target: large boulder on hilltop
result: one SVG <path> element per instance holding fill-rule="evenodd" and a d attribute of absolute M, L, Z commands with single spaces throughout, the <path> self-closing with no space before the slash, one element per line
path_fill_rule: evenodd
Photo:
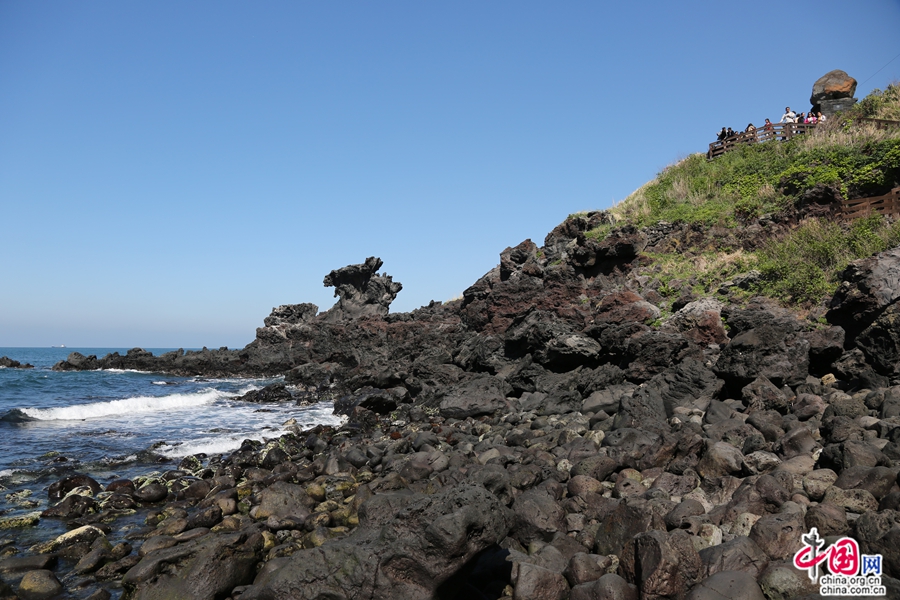
<path fill-rule="evenodd" d="M 456 485 L 430 495 L 417 495 L 395 514 L 378 522 L 377 526 L 367 526 L 364 522 L 347 538 L 327 543 L 317 548 L 296 551 L 293 555 L 261 571 L 253 584 L 242 593 L 241 600 L 273 600 L 283 598 L 306 600 L 329 598 L 403 598 L 409 600 L 422 600 L 434 598 L 439 587 L 478 553 L 503 540 L 509 531 L 513 520 L 510 512 L 496 496 L 483 487 L 474 485 Z"/>
<path fill-rule="evenodd" d="M 372 316 L 384 318 L 388 314 L 390 305 L 402 288 L 400 282 L 393 282 L 392 277 L 386 274 L 381 275 L 376 272 L 384 263 L 379 257 L 368 257 L 364 263 L 352 265 L 331 271 L 324 279 L 323 284 L 327 287 L 335 287 L 335 296 L 340 298 L 335 306 L 322 315 L 323 319 L 331 322 L 348 320 Z"/>
<path fill-rule="evenodd" d="M 842 70 L 832 70 L 818 79 L 813 85 L 810 101 L 814 111 L 821 111 L 828 115 L 832 114 L 837 110 L 842 110 L 847 108 L 855 102 L 853 98 L 857 85 L 857 81 Z"/>

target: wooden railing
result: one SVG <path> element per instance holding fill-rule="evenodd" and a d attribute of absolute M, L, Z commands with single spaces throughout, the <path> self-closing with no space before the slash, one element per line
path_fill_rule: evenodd
<path fill-rule="evenodd" d="M 791 139 L 794 135 L 804 134 L 815 129 L 815 124 L 793 123 L 779 123 L 761 127 L 751 132 L 742 132 L 721 141 L 710 143 L 707 158 L 712 159 L 740 146 L 774 140 L 784 140 Z"/>
<path fill-rule="evenodd" d="M 900 121 L 883 119 L 867 118 L 860 118 L 856 121 L 867 124 L 872 124 L 877 129 L 886 129 L 894 127 L 900 127 Z"/>
<path fill-rule="evenodd" d="M 848 218 L 854 218 L 866 216 L 873 214 L 892 215 L 896 215 L 900 214 L 900 187 L 896 187 L 887 194 L 882 196 L 850 200 L 842 201 L 844 217 Z"/>

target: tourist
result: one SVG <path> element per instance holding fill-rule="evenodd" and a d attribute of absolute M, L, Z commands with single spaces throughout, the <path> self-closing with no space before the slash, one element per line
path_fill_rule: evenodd
<path fill-rule="evenodd" d="M 723 126 L 719 133 L 718 132 L 717 139 L 718 141 L 722 141 L 725 140 L 728 134 L 727 133 L 726 127 Z"/>
<path fill-rule="evenodd" d="M 727 128 L 727 132 L 726 139 L 729 138 L 736 136 L 735 135 L 735 133 L 730 126 Z"/>
<path fill-rule="evenodd" d="M 782 117 L 779 123 L 796 123 L 796 114 L 791 110 L 789 106 L 785 108 L 785 113 Z"/>
<path fill-rule="evenodd" d="M 820 110 L 818 113 L 817 111 L 817 121 L 818 123 L 822 123 L 826 122 L 827 118 Z"/>
<path fill-rule="evenodd" d="M 808 125 L 809 124 L 815 125 L 817 122 L 817 118 L 815 114 L 811 112 L 807 114 L 805 121 Z"/>
<path fill-rule="evenodd" d="M 771 122 L 767 117 L 764 124 L 762 128 L 763 133 L 761 139 L 764 141 L 771 139 L 773 135 L 774 126 Z"/>

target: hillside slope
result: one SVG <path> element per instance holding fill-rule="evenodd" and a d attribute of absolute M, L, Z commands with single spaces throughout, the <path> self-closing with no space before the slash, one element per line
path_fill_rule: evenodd
<path fill-rule="evenodd" d="M 900 235 L 889 218 L 841 219 L 841 199 L 883 192 L 900 183 L 899 135 L 837 121 L 804 139 L 749 146 L 711 162 L 691 155 L 613 209 L 573 215 L 550 232 L 540 247 L 528 239 L 501 252 L 499 265 L 466 289 L 461 300 L 394 315 L 387 309 L 401 286 L 378 272 L 379 258 L 333 271 L 324 279 L 341 297 L 325 314 L 309 303 L 276 307 L 248 347 L 154 356 L 140 350 L 101 358 L 73 355 L 57 369 L 132 368 L 187 374 L 284 375 L 285 381 L 246 395 L 246 402 L 331 400 L 348 421 L 342 428 L 301 429 L 263 444 L 248 441 L 236 452 L 220 457 L 193 456 L 161 476 L 137 482 L 133 496 L 152 511 L 139 554 L 103 564 L 109 579 L 119 578 L 128 598 L 554 598 L 816 598 L 817 587 L 790 562 L 810 527 L 824 536 L 853 535 L 862 553 L 883 555 L 881 582 L 888 597 L 900 597 Z M 64 500 L 52 510 L 74 526 L 95 518 L 68 513 Z M 122 528 L 114 511 L 101 503 L 96 518 Z M 891 100 L 864 100 L 859 111 L 892 109 Z"/>

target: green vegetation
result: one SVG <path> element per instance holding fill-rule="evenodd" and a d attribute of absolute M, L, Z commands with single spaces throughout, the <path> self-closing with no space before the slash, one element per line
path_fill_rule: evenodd
<path fill-rule="evenodd" d="M 900 244 L 900 221 L 890 224 L 880 215 L 857 219 L 846 225 L 822 220 L 813 220 L 800 227 L 784 238 L 772 241 L 758 253 L 758 268 L 762 274 L 760 291 L 766 295 L 798 303 L 814 302 L 834 292 L 840 274 L 851 261 L 869 256 Z"/>
<path fill-rule="evenodd" d="M 603 225 L 586 233 L 589 238 L 602 239 L 618 226 L 628 223 L 641 227 L 663 221 L 737 228 L 758 217 L 791 211 L 805 194 L 818 186 L 829 186 L 848 199 L 883 195 L 900 183 L 900 128 L 878 129 L 859 118 L 900 119 L 900 86 L 892 84 L 884 91 L 876 90 L 846 112 L 821 125 L 813 132 L 785 142 L 773 141 L 746 145 L 710 161 L 704 154 L 691 155 L 664 169 L 659 175 L 608 211 L 617 225 Z M 795 304 L 815 304 L 834 292 L 840 274 L 849 262 L 900 244 L 900 224 L 875 216 L 842 223 L 812 219 L 752 251 L 737 252 L 721 243 L 695 248 L 681 248 L 662 254 L 647 254 L 652 263 L 640 271 L 658 280 L 658 293 L 671 300 L 681 294 L 686 281 L 695 294 L 712 294 L 731 277 L 757 268 L 762 274 L 745 294 L 762 294 Z"/>

